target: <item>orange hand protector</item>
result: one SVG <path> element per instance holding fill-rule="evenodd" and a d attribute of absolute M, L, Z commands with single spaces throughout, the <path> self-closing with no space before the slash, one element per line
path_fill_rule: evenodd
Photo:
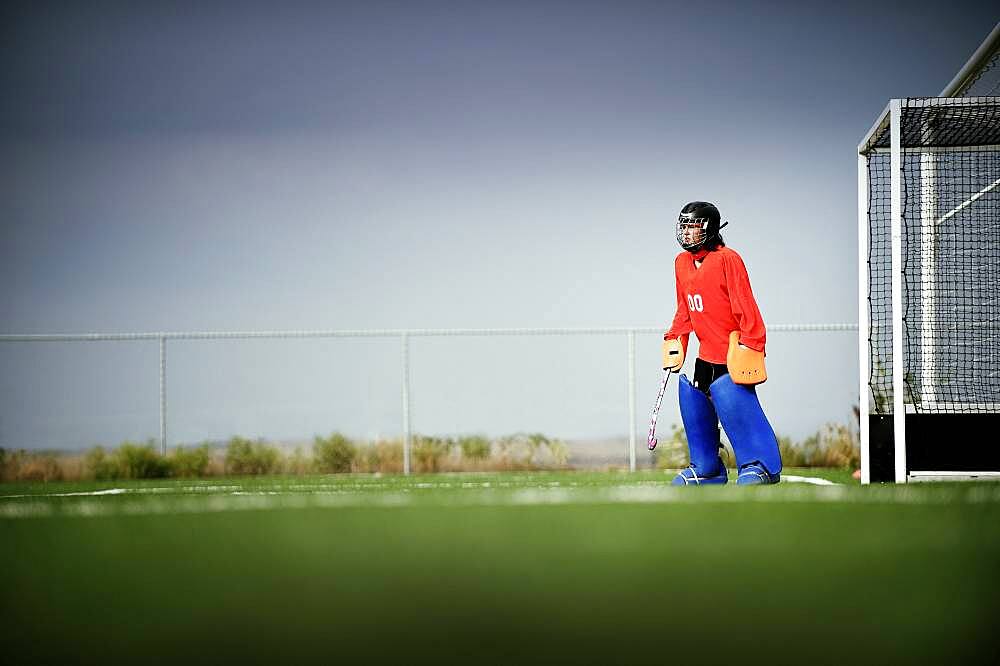
<path fill-rule="evenodd" d="M 673 339 L 664 339 L 662 346 L 662 355 L 663 369 L 676 373 L 680 371 L 684 361 L 685 351 L 682 342 L 678 337 Z"/>
<path fill-rule="evenodd" d="M 727 356 L 727 365 L 734 384 L 755 385 L 765 382 L 767 377 L 764 361 L 764 353 L 753 350 L 739 344 L 739 331 L 731 331 Z"/>

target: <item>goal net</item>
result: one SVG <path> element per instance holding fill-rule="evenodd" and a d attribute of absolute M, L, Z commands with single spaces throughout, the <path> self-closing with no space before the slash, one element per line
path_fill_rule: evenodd
<path fill-rule="evenodd" d="M 1000 470 L 1000 458 L 992 441 L 1000 421 L 1000 97 L 893 99 L 859 146 L 859 245 L 861 386 L 869 418 L 862 426 L 863 481 L 906 481 L 925 474 L 961 471 L 980 472 Z"/>

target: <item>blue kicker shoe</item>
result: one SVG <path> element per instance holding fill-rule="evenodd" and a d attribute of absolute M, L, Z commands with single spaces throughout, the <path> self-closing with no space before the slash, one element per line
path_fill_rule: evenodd
<path fill-rule="evenodd" d="M 737 481 L 737 485 L 759 485 L 776 484 L 780 482 L 780 474 L 771 474 L 758 462 L 754 462 L 743 466 L 740 470 Z"/>
<path fill-rule="evenodd" d="M 725 466 L 719 461 L 720 472 L 713 476 L 700 476 L 693 464 L 678 473 L 670 484 L 676 486 L 689 485 L 722 485 L 728 483 L 728 473 Z"/>

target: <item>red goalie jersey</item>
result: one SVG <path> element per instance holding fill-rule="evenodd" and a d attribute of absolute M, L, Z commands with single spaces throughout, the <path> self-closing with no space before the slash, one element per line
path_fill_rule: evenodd
<path fill-rule="evenodd" d="M 705 361 L 716 364 L 726 364 L 730 331 L 740 330 L 740 343 L 753 350 L 763 352 L 765 348 L 766 330 L 751 288 L 748 273 L 741 257 L 732 249 L 722 246 L 714 250 L 694 253 L 683 251 L 675 259 L 677 310 L 670 328 L 663 339 L 681 338 L 686 345 L 688 334 L 693 331 L 699 339 L 700 345 L 698 357 Z M 701 268 L 694 266 L 697 259 L 702 259 Z"/>

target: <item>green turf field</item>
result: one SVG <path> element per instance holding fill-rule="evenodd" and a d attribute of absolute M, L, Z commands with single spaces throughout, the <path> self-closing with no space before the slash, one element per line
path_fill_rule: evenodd
<path fill-rule="evenodd" d="M 785 482 L 776 487 L 668 488 L 665 473 L 601 473 L 449 474 L 407 477 L 359 476 L 186 480 L 0 486 L 0 588 L 3 592 L 0 644 L 5 663 L 263 662 L 268 663 L 703 663 L 989 663 L 997 658 L 995 624 L 1000 605 L 1000 484 L 949 484 L 861 487 L 846 474 L 787 469 L 785 474 L 829 478 L 837 487 Z"/>

